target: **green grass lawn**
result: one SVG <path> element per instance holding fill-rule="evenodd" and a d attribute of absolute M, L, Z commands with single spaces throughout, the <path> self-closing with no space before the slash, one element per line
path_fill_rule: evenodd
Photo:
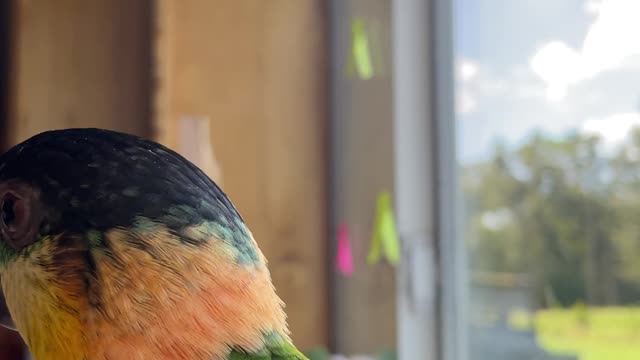
<path fill-rule="evenodd" d="M 571 309 L 557 309 L 541 311 L 534 315 L 531 326 L 534 326 L 541 346 L 551 353 L 560 354 L 578 354 L 580 360 L 640 360 L 640 308 L 587 308 L 583 306 L 578 306 Z M 520 326 L 527 326 L 527 323 L 520 318 L 516 323 Z"/>
<path fill-rule="evenodd" d="M 592 308 L 581 306 L 576 306 L 570 309 L 554 309 L 540 311 L 531 316 L 524 312 L 512 312 L 510 320 L 511 326 L 516 329 L 526 329 L 535 328 L 539 343 L 544 349 L 551 353 L 561 355 L 578 355 L 580 360 L 640 360 L 640 307 Z M 316 351 L 308 355 L 313 360 L 326 360 L 330 356 L 324 351 Z M 394 359 L 393 353 L 389 353 L 386 357 L 379 357 L 376 359 Z"/>

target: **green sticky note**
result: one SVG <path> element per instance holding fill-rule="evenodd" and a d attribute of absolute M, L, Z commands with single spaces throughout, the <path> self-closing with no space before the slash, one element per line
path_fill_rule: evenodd
<path fill-rule="evenodd" d="M 380 226 L 382 215 L 380 204 L 380 195 L 377 202 L 376 212 L 372 234 L 371 244 L 369 253 L 367 259 L 368 263 L 372 265 L 377 263 L 379 260 L 381 255 L 382 247 L 380 235 Z"/>
<path fill-rule="evenodd" d="M 400 247 L 390 193 L 385 191 L 379 194 L 377 200 L 376 214 L 372 236 L 371 247 L 367 259 L 370 265 L 377 263 L 382 255 L 393 265 L 396 265 L 400 259 Z"/>
<path fill-rule="evenodd" d="M 386 258 L 391 264 L 395 265 L 398 263 L 400 256 L 399 242 L 393 213 L 391 208 L 389 207 L 383 210 L 380 226 L 380 236 L 382 244 L 382 248 Z"/>
<path fill-rule="evenodd" d="M 352 43 L 350 59 L 350 66 L 353 66 L 361 79 L 367 80 L 372 78 L 374 73 L 370 52 L 369 42 L 364 21 L 358 17 L 354 17 L 351 22 Z"/>
<path fill-rule="evenodd" d="M 374 230 L 372 236 L 371 245 L 368 256 L 367 257 L 367 262 L 371 265 L 375 264 L 379 261 L 381 254 L 381 243 L 380 239 L 378 235 L 378 231 L 376 231 L 374 226 Z"/>

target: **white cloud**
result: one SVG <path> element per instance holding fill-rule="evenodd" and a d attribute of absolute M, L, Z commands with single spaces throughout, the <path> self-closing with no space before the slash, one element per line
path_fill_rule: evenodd
<path fill-rule="evenodd" d="M 600 136 L 606 147 L 614 147 L 626 141 L 632 130 L 640 125 L 640 113 L 634 112 L 628 112 L 626 113 L 617 113 L 601 118 L 592 118 L 585 121 L 579 130 L 584 134 Z"/>
<path fill-rule="evenodd" d="M 584 62 L 583 66 L 588 76 L 592 76 L 602 71 L 622 66 L 624 62 L 634 55 L 640 54 L 640 22 L 638 18 L 640 11 L 640 0 L 608 0 L 602 2 L 597 18 L 588 31 L 583 44 L 582 57 Z"/>
<path fill-rule="evenodd" d="M 463 59 L 456 62 L 456 78 L 461 84 L 457 87 L 456 96 L 456 112 L 463 114 L 470 113 L 476 110 L 478 101 L 470 89 L 468 85 L 471 82 L 477 77 L 479 69 L 478 64 L 469 60 Z"/>
<path fill-rule="evenodd" d="M 458 62 L 457 76 L 461 81 L 466 81 L 470 80 L 476 76 L 478 72 L 478 66 L 476 63 L 469 60 L 462 60 Z"/>
<path fill-rule="evenodd" d="M 526 65 L 513 68 L 508 71 L 492 72 L 476 62 L 468 60 L 461 60 L 456 63 L 456 112 L 460 115 L 476 113 L 483 110 L 482 108 L 493 106 L 492 100 L 503 101 L 511 97 L 521 100 L 526 99 L 535 101 L 544 100 L 545 88 Z"/>
<path fill-rule="evenodd" d="M 580 80 L 583 76 L 580 64 L 581 62 L 581 55 L 575 50 L 571 48 L 562 42 L 553 41 L 540 48 L 530 61 L 530 65 L 532 69 L 547 85 L 547 95 L 550 100 L 561 100 L 565 95 L 569 86 Z"/>
<path fill-rule="evenodd" d="M 600 1 L 587 1 L 586 6 L 588 11 L 597 15 L 586 34 L 581 50 L 577 50 L 560 41 L 552 41 L 539 48 L 530 61 L 531 69 L 547 84 L 547 95 L 550 100 L 562 100 L 570 87 L 586 79 L 591 78 L 605 71 L 628 65 L 633 57 L 640 55 L 640 22 L 637 17 L 640 12 L 640 0 L 602 0 Z"/>
<path fill-rule="evenodd" d="M 596 15 L 599 13 L 603 3 L 603 0 L 587 0 L 585 4 L 585 12 L 592 15 Z"/>

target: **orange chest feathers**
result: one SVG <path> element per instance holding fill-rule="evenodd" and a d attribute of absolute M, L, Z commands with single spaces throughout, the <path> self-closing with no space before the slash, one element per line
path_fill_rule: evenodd
<path fill-rule="evenodd" d="M 286 335 L 287 329 L 281 301 L 275 293 L 262 254 L 258 251 L 260 261 L 248 264 L 236 262 L 236 249 L 222 240 L 214 239 L 198 246 L 187 246 L 169 232 L 157 230 L 133 234 L 129 231 L 117 229 L 104 234 L 105 247 L 89 249 L 85 246 L 66 248 L 63 255 L 55 245 L 55 238 L 44 241 L 26 257 L 11 262 L 2 272 L 2 283 L 8 305 L 18 329 L 26 341 L 36 360 L 53 359 L 225 359 L 231 346 L 257 351 L 262 345 L 264 334 L 273 330 Z M 88 265 L 87 254 L 92 260 Z"/>

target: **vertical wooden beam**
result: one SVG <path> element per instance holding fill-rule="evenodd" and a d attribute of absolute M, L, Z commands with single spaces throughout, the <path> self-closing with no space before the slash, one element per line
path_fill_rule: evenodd
<path fill-rule="evenodd" d="M 172 111 L 174 85 L 172 81 L 175 76 L 174 71 L 175 66 L 174 62 L 176 57 L 173 53 L 175 46 L 176 31 L 175 26 L 175 2 L 171 0 L 156 0 L 152 23 L 153 52 L 152 56 L 154 85 L 152 99 L 152 120 L 151 132 L 154 139 L 159 142 L 173 148 L 177 148 L 178 140 Z"/>
<path fill-rule="evenodd" d="M 1 1 L 0 38 L 1 55 L 0 72 L 0 143 L 2 150 L 40 132 L 52 129 L 74 127 L 101 127 L 146 136 L 149 128 L 150 70 L 150 18 L 151 0 L 132 1 L 124 0 L 98 1 L 66 0 L 52 1 Z M 9 353 L 11 344 L 22 344 L 15 333 L 0 331 L 0 359 L 18 359 Z"/>
<path fill-rule="evenodd" d="M 5 129 L 8 121 L 9 89 L 9 67 L 11 52 L 11 39 L 13 19 L 12 15 L 14 6 L 13 2 L 9 1 L 2 1 L 0 4 L 0 129 Z M 0 152 L 5 150 L 7 146 L 7 141 L 6 136 L 0 136 Z M 0 131 L 1 135 L 5 131 Z"/>
<path fill-rule="evenodd" d="M 10 143 L 16 143 L 44 130 L 69 127 L 97 127 L 108 128 L 146 136 L 149 128 L 150 46 L 150 0 L 136 1 L 120 0 L 104 1 L 61 0 L 56 2 L 28 1 L 15 1 L 14 40 L 12 47 L 9 112 L 8 137 Z"/>
<path fill-rule="evenodd" d="M 272 277 L 279 294 L 287 304 L 287 311 L 294 339 L 302 349 L 327 344 L 327 296 L 325 211 L 326 207 L 324 143 L 326 116 L 325 104 L 324 17 L 322 2 L 315 0 L 288 1 L 284 0 L 265 2 L 249 0 L 220 1 L 190 0 L 174 1 L 160 0 L 156 18 L 155 55 L 157 87 L 154 102 L 156 139 L 179 151 L 180 132 L 185 119 L 197 118 L 210 120 L 211 142 L 219 166 L 224 190 L 240 210 L 269 261 Z"/>
<path fill-rule="evenodd" d="M 10 47 L 11 15 L 12 2 L 8 1 L 0 2 L 0 129 L 6 129 L 8 111 L 7 109 L 8 103 L 8 92 Z M 0 356 L 0 360 L 23 360 L 26 346 L 25 345 L 17 332 L 0 327 Z M 0 153 L 6 150 L 7 146 L 7 140 L 4 131 L 0 131 Z"/>
<path fill-rule="evenodd" d="M 2 1 L 0 4 L 0 129 L 4 129 L 7 123 L 8 90 L 10 49 L 12 17 L 11 18 L 13 3 L 9 1 Z M 17 332 L 0 327 L 0 360 L 23 360 L 26 346 Z M 0 153 L 6 149 L 7 140 L 5 136 L 0 136 Z M 0 131 L 0 135 L 4 135 L 3 131 Z"/>
<path fill-rule="evenodd" d="M 303 1 L 277 0 L 270 2 L 264 13 L 264 64 L 265 72 L 263 80 L 264 106 L 265 168 L 264 166 L 266 212 L 271 238 L 279 240 L 269 251 L 277 265 L 272 272 L 273 278 L 289 299 L 288 311 L 301 346 L 305 348 L 326 344 L 328 325 L 327 248 L 326 219 L 327 195 L 326 182 L 327 125 L 326 78 L 324 34 L 325 20 L 322 1 Z"/>

